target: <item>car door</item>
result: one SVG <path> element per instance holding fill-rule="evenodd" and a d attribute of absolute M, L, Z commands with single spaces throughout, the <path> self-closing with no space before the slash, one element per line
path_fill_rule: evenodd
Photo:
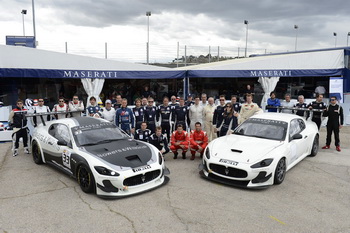
<path fill-rule="evenodd" d="M 53 124 L 49 129 L 49 133 L 56 141 L 51 145 L 55 148 L 55 152 L 50 154 L 51 160 L 51 162 L 56 166 L 67 172 L 71 173 L 71 155 L 73 151 L 72 146 L 72 140 L 71 135 L 69 129 L 65 124 L 57 123 L 58 124 Z"/>
<path fill-rule="evenodd" d="M 303 145 L 307 136 L 304 134 L 305 124 L 301 119 L 294 119 L 290 121 L 289 136 L 289 143 L 290 153 L 289 164 L 293 163 L 295 161 L 305 154 L 305 145 Z M 293 137 L 298 134 L 299 134 L 303 137 L 299 139 L 293 139 Z"/>

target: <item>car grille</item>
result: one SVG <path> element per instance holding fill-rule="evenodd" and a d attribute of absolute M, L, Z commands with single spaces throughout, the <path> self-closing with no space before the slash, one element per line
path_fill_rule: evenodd
<path fill-rule="evenodd" d="M 155 179 L 160 175 L 161 171 L 159 170 L 154 170 L 156 171 L 151 171 L 144 174 L 145 175 L 141 174 L 134 176 L 128 178 L 123 181 L 123 185 L 126 186 L 133 186 L 143 184 L 151 181 Z"/>
<path fill-rule="evenodd" d="M 209 173 L 208 177 L 211 179 L 224 184 L 236 186 L 241 187 L 247 187 L 247 185 L 248 185 L 250 181 L 249 180 L 247 181 L 233 180 L 224 178 L 211 173 Z"/>
<path fill-rule="evenodd" d="M 210 164 L 209 166 L 212 171 L 219 174 L 226 176 L 238 178 L 246 178 L 247 176 L 247 172 L 243 170 L 230 167 L 225 168 L 227 167 L 226 166 L 215 164 Z"/>

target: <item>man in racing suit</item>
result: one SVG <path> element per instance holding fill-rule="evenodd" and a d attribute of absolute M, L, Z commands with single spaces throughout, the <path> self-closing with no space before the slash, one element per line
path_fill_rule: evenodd
<path fill-rule="evenodd" d="M 160 123 L 162 130 L 162 134 L 166 134 L 168 140 L 170 138 L 172 121 L 173 121 L 173 116 L 172 118 L 173 111 L 170 105 L 169 106 L 169 101 L 168 97 L 164 97 L 163 101 L 163 105 L 160 105 L 157 110 L 158 111 L 157 116 L 157 121 L 159 121 L 160 119 L 161 125 Z"/>
<path fill-rule="evenodd" d="M 126 132 L 128 134 L 131 136 L 132 133 L 134 133 L 135 127 L 135 123 L 133 113 L 131 109 L 127 107 L 127 99 L 125 98 L 122 99 L 121 108 L 117 109 L 116 114 L 116 125 Z"/>
<path fill-rule="evenodd" d="M 217 126 L 215 125 L 219 125 L 218 123 L 219 121 L 221 125 L 221 123 L 223 119 L 223 114 L 225 110 L 225 104 L 226 98 L 225 100 L 225 95 L 220 95 L 219 100 L 220 101 L 220 105 L 217 106 L 214 112 L 213 120 L 212 124 L 213 124 L 215 128 L 214 130 L 217 134 L 217 137 L 219 137 L 219 129 L 215 127 Z"/>
<path fill-rule="evenodd" d="M 303 95 L 299 95 L 298 98 L 298 103 L 297 103 L 293 106 L 296 108 L 307 108 L 307 104 L 304 101 L 304 97 Z M 303 117 L 305 116 L 305 110 L 297 110 L 296 113 L 296 115 Z"/>
<path fill-rule="evenodd" d="M 145 107 L 141 106 L 141 99 L 139 98 L 138 97 L 135 101 L 135 106 L 132 110 L 135 118 L 135 128 L 136 130 L 141 128 L 141 123 L 144 122 L 144 108 Z"/>
<path fill-rule="evenodd" d="M 84 107 L 84 103 L 81 101 L 80 101 L 78 96 L 76 95 L 74 95 L 72 101 L 69 101 L 69 111 L 77 111 L 75 112 L 70 113 L 71 117 L 80 117 L 82 112 L 85 108 Z"/>
<path fill-rule="evenodd" d="M 326 110 L 327 107 L 325 103 L 321 101 L 323 100 L 323 95 L 321 94 L 317 94 L 316 97 L 316 101 L 314 101 L 308 105 L 308 108 L 311 110 L 317 110 L 312 112 L 312 121 L 315 122 L 318 127 L 319 130 L 322 122 L 322 110 Z M 309 115 L 309 113 L 307 117 L 308 119 Z"/>
<path fill-rule="evenodd" d="M 89 100 L 90 104 L 87 108 L 87 112 L 88 116 L 99 118 L 101 117 L 101 112 L 100 114 L 101 107 L 96 103 L 96 99 L 93 95 Z"/>
<path fill-rule="evenodd" d="M 241 109 L 239 114 L 234 114 L 237 118 L 238 116 L 238 124 L 240 124 L 242 123 L 252 116 L 259 113 L 263 112 L 260 108 L 256 103 L 253 103 L 253 98 L 252 94 L 248 94 L 250 93 L 246 94 L 246 101 L 243 105 L 242 103 Z"/>
<path fill-rule="evenodd" d="M 156 126 L 156 133 L 152 134 L 149 139 L 149 143 L 155 146 L 162 154 L 163 155 L 169 152 L 168 141 L 166 137 L 162 134 L 162 129 L 159 125 L 157 128 Z"/>
<path fill-rule="evenodd" d="M 183 130 L 182 124 L 181 126 L 180 123 L 177 127 L 177 130 L 172 133 L 171 140 L 171 144 L 170 148 L 171 150 L 174 154 L 174 159 L 177 159 L 178 154 L 177 150 L 182 150 L 182 158 L 185 159 L 186 159 L 186 153 L 188 149 L 189 145 L 189 136 L 187 132 Z"/>
<path fill-rule="evenodd" d="M 149 97 L 148 100 L 148 104 L 144 109 L 144 121 L 147 122 L 148 128 L 149 129 L 151 130 L 152 134 L 155 132 L 156 122 L 155 122 L 157 118 L 157 109 L 154 105 L 153 107 L 154 99 L 151 97 Z"/>
<path fill-rule="evenodd" d="M 24 151 L 27 154 L 29 154 L 28 143 L 27 124 L 27 120 L 25 116 L 26 112 L 27 114 L 27 108 L 26 110 L 23 106 L 23 101 L 21 100 L 17 100 L 17 107 L 13 109 L 10 113 L 9 118 L 10 125 L 14 127 L 13 130 L 15 138 L 15 141 L 13 151 L 13 156 L 17 156 L 18 154 L 19 141 L 22 136 L 23 141 Z"/>
<path fill-rule="evenodd" d="M 68 106 L 65 102 L 63 97 L 60 97 L 58 101 L 58 104 L 55 104 L 52 110 L 52 112 L 66 112 L 66 114 L 56 114 L 54 115 L 56 119 L 61 119 L 66 118 L 68 114 L 67 115 L 68 110 Z"/>
<path fill-rule="evenodd" d="M 147 128 L 147 124 L 146 122 L 142 122 L 140 128 L 141 129 L 136 129 L 135 132 L 134 139 L 140 140 L 141 141 L 148 142 L 149 139 L 151 135 L 151 131 L 148 129 Z"/>
<path fill-rule="evenodd" d="M 48 113 L 50 112 L 50 108 L 49 107 L 44 105 L 44 100 L 43 98 L 39 98 L 38 100 L 38 104 L 37 106 L 33 106 L 34 113 Z M 33 119 L 34 127 L 38 127 L 36 126 L 43 122 L 41 119 L 44 119 L 45 119 L 43 115 L 42 117 L 44 118 L 41 118 L 41 116 L 34 116 Z M 50 121 L 51 118 L 50 115 L 47 115 L 46 118 L 46 121 Z"/>
<path fill-rule="evenodd" d="M 204 126 L 205 132 L 206 132 L 209 139 L 209 141 L 212 141 L 214 139 L 215 139 L 214 127 L 212 121 L 213 123 L 213 118 L 216 107 L 214 103 L 214 99 L 213 97 L 209 97 L 208 100 L 208 104 L 204 107 L 203 114 Z"/>
<path fill-rule="evenodd" d="M 195 128 L 195 124 L 196 122 L 200 122 L 203 123 L 203 107 L 200 103 L 200 101 L 199 97 L 195 97 L 195 104 L 190 106 L 189 111 L 189 118 L 191 122 L 190 125 L 191 130 L 194 130 Z"/>
<path fill-rule="evenodd" d="M 109 99 L 108 98 L 105 102 L 105 107 L 100 109 L 100 113 L 102 118 L 111 122 L 114 122 L 115 119 L 114 118 L 116 115 L 116 111 L 112 105 L 112 101 Z"/>
<path fill-rule="evenodd" d="M 188 117 L 188 106 L 185 105 L 185 102 L 183 98 L 180 98 L 179 103 L 179 105 L 175 107 L 174 112 L 173 119 L 175 127 L 174 127 L 176 130 L 177 126 L 177 125 L 181 124 L 182 125 L 184 130 L 186 131 L 187 127 L 185 126 L 187 125 L 189 120 Z"/>
<path fill-rule="evenodd" d="M 208 144 L 208 137 L 206 133 L 202 130 L 200 121 L 195 124 L 195 128 L 197 129 L 191 131 L 190 138 L 190 145 L 191 155 L 192 155 L 190 159 L 193 160 L 195 159 L 195 154 L 197 150 L 200 154 L 201 159 L 203 157 L 203 153 L 205 149 Z"/>

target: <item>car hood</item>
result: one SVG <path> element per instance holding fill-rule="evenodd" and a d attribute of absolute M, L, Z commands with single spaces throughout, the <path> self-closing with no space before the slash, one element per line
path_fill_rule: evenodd
<path fill-rule="evenodd" d="M 152 156 L 152 151 L 149 146 L 149 145 L 143 142 L 130 139 L 125 139 L 123 140 L 115 141 L 107 143 L 104 143 L 96 145 L 88 146 L 83 147 L 84 150 L 97 157 L 109 163 L 117 166 L 134 168 L 147 165 L 150 160 L 151 160 Z"/>
<path fill-rule="evenodd" d="M 221 137 L 211 142 L 210 148 L 211 156 L 218 157 L 218 158 L 230 160 L 241 163 L 254 163 L 258 161 L 273 150 L 279 146 L 283 145 L 283 141 L 279 141 L 238 135 L 230 135 Z"/>

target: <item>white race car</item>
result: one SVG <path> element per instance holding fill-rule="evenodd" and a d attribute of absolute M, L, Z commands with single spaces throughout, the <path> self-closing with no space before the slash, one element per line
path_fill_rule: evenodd
<path fill-rule="evenodd" d="M 45 125 L 40 125 L 33 131 L 32 146 L 32 151 L 34 162 L 38 164 L 45 163 L 51 164 L 71 176 L 76 178 L 81 188 L 85 192 L 96 192 L 97 195 L 103 197 L 121 197 L 139 193 L 153 189 L 162 185 L 168 182 L 169 178 L 164 175 L 169 174 L 169 170 L 165 167 L 164 160 L 158 149 L 151 144 L 131 139 L 130 137 L 112 123 L 102 119 L 87 117 L 78 117 L 76 118 L 69 118 L 46 122 Z"/>
<path fill-rule="evenodd" d="M 203 159 L 200 165 L 200 174 L 204 177 L 219 182 L 231 185 L 250 188 L 256 188 L 276 184 L 281 184 L 285 177 L 286 172 L 307 156 L 316 156 L 319 146 L 319 138 L 318 129 L 315 123 L 304 119 L 296 115 L 280 113 L 263 113 L 253 116 L 237 127 L 231 135 L 218 138 L 209 143 L 204 153 Z"/>

